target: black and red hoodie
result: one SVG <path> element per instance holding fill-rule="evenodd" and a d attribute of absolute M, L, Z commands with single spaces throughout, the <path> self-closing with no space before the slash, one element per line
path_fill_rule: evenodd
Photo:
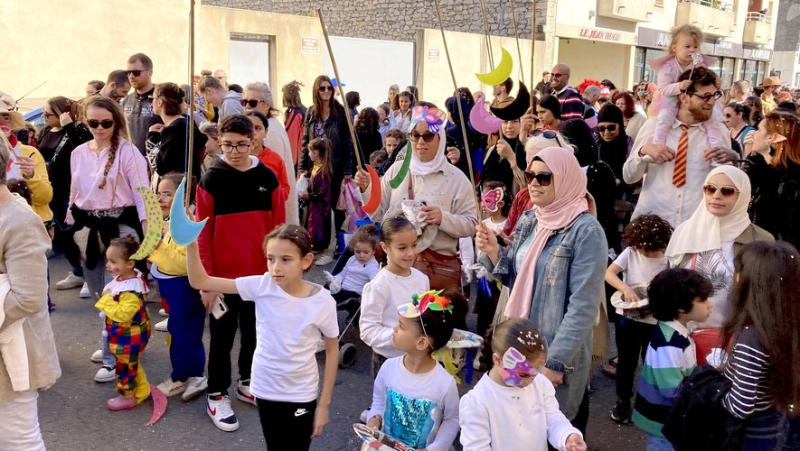
<path fill-rule="evenodd" d="M 255 157 L 251 157 L 251 167 L 243 172 L 234 168 L 221 159 L 216 161 L 202 178 L 197 188 L 196 209 L 197 220 L 209 218 L 198 239 L 198 244 L 202 262 L 208 274 L 219 277 L 232 278 L 262 274 L 268 271 L 263 245 L 264 236 L 285 222 L 285 200 L 276 175 Z"/>

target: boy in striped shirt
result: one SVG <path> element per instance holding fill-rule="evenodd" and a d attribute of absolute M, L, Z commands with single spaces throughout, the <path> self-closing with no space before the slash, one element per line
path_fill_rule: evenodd
<path fill-rule="evenodd" d="M 674 450 L 673 446 L 665 439 L 661 431 L 669 411 L 674 403 L 678 389 L 683 379 L 692 373 L 696 365 L 695 344 L 689 336 L 687 325 L 690 320 L 701 323 L 707 320 L 710 315 L 712 307 L 707 298 L 713 293 L 713 286 L 707 278 L 696 271 L 679 268 L 663 270 L 652 280 L 648 289 L 648 297 L 650 308 L 658 323 L 654 331 L 646 354 L 644 366 L 641 373 L 632 419 L 635 424 L 647 433 L 647 451 Z"/>

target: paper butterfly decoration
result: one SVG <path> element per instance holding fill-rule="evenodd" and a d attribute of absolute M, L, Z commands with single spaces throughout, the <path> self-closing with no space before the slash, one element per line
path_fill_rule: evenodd
<path fill-rule="evenodd" d="M 527 378 L 531 375 L 535 375 L 533 365 L 527 360 L 523 354 L 513 347 L 511 347 L 503 354 L 502 369 L 500 372 L 501 377 L 506 384 L 512 386 L 518 386 L 522 385 L 523 373 Z"/>
<path fill-rule="evenodd" d="M 487 192 L 483 194 L 481 200 L 482 204 L 489 212 L 493 213 L 497 212 L 499 208 L 497 204 L 503 199 L 504 195 L 504 191 L 502 188 L 498 187 Z"/>
<path fill-rule="evenodd" d="M 436 291 L 432 290 L 425 293 L 412 295 L 412 302 L 403 305 L 398 308 L 398 313 L 402 316 L 408 318 L 416 318 L 420 316 L 429 309 L 435 311 L 451 311 L 453 307 L 449 299 L 439 296 L 442 290 Z"/>
<path fill-rule="evenodd" d="M 430 108 L 427 106 L 416 105 L 412 111 L 411 130 L 415 127 L 417 123 L 422 122 L 426 123 L 430 132 L 435 134 L 439 132 L 441 124 L 442 126 L 446 118 L 446 114 L 437 108 Z"/>

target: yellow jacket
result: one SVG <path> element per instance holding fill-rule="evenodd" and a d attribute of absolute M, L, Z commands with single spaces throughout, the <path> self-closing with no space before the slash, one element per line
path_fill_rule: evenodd
<path fill-rule="evenodd" d="M 53 214 L 48 204 L 52 200 L 53 194 L 52 186 L 50 183 L 46 165 L 44 159 L 38 150 L 34 147 L 18 143 L 20 155 L 34 159 L 34 174 L 31 178 L 26 180 L 28 186 L 31 193 L 33 211 L 45 222 L 49 221 L 53 219 Z"/>
<path fill-rule="evenodd" d="M 765 116 L 777 108 L 777 103 L 774 99 L 770 99 L 766 97 L 763 93 L 761 97 L 762 103 L 762 111 Z"/>
<path fill-rule="evenodd" d="M 164 274 L 172 276 L 187 276 L 187 260 L 186 256 L 187 252 L 186 247 L 177 245 L 171 238 L 169 231 L 167 231 L 156 249 L 152 252 L 148 258 L 149 261 L 157 266 L 158 271 Z"/>

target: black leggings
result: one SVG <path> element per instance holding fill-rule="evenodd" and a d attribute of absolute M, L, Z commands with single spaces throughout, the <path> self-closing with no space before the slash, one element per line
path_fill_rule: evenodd
<path fill-rule="evenodd" d="M 314 424 L 317 401 L 302 403 L 271 401 L 258 398 L 256 399 L 262 430 L 268 450 L 277 451 L 307 451 L 310 447 Z"/>

